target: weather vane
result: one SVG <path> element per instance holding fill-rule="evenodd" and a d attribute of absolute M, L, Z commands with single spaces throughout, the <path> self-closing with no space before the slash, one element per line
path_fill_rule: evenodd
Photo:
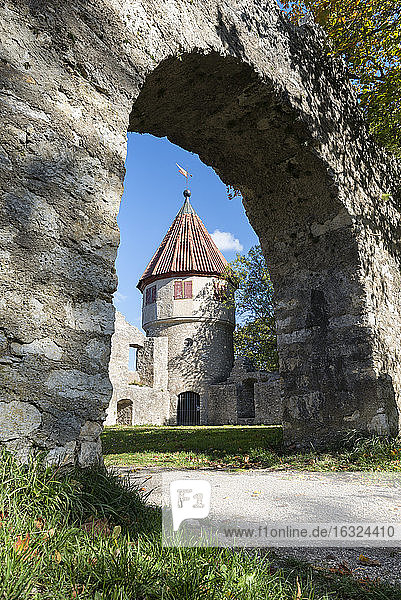
<path fill-rule="evenodd" d="M 189 177 L 192 177 L 192 174 L 191 174 L 177 163 L 176 164 L 177 166 L 179 171 L 186 179 L 186 186 L 189 190 Z"/>

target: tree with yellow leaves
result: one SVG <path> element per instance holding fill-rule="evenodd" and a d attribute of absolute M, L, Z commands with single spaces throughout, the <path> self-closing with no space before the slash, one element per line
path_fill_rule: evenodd
<path fill-rule="evenodd" d="M 299 25 L 308 15 L 325 30 L 328 36 L 328 49 L 329 53 L 343 57 L 348 67 L 351 80 L 357 92 L 361 107 L 369 124 L 372 133 L 378 141 L 396 154 L 401 155 L 401 6 L 398 0 L 283 0 L 279 4 L 289 15 L 292 21 Z"/>

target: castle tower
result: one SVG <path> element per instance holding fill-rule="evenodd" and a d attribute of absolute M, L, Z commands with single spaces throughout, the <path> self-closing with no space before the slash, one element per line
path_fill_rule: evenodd
<path fill-rule="evenodd" d="M 170 422 L 181 424 L 207 424 L 207 390 L 209 385 L 227 380 L 233 365 L 233 331 L 235 324 L 234 307 L 227 302 L 227 297 L 232 297 L 234 286 L 223 277 L 228 263 L 216 246 L 201 220 L 190 204 L 190 190 L 184 190 L 185 202 L 137 284 L 143 295 L 142 325 L 148 337 L 168 337 L 168 389 L 171 399 Z"/>

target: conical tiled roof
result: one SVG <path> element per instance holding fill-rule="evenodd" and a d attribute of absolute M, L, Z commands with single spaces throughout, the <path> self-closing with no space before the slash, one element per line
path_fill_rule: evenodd
<path fill-rule="evenodd" d="M 200 218 L 195 212 L 189 200 L 190 192 L 184 191 L 185 201 L 160 245 L 145 270 L 137 286 L 141 291 L 152 281 L 168 277 L 191 275 L 222 275 L 226 269 L 227 261 L 218 249 Z"/>

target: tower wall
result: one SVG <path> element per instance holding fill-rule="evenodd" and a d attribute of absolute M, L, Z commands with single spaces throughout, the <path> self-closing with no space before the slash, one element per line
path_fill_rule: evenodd
<path fill-rule="evenodd" d="M 176 421 L 178 396 L 181 392 L 192 391 L 200 394 L 201 414 L 201 423 L 207 423 L 207 385 L 227 380 L 233 365 L 233 331 L 235 323 L 234 309 L 222 296 L 218 299 L 219 286 L 225 283 L 217 277 L 188 276 L 180 278 L 168 278 L 156 281 L 147 286 L 144 291 L 143 326 L 148 336 L 153 338 L 168 337 L 168 387 L 171 399 L 170 414 L 172 423 Z M 192 298 L 174 299 L 176 281 L 192 282 Z M 156 285 L 155 302 L 146 305 L 146 289 Z"/>

